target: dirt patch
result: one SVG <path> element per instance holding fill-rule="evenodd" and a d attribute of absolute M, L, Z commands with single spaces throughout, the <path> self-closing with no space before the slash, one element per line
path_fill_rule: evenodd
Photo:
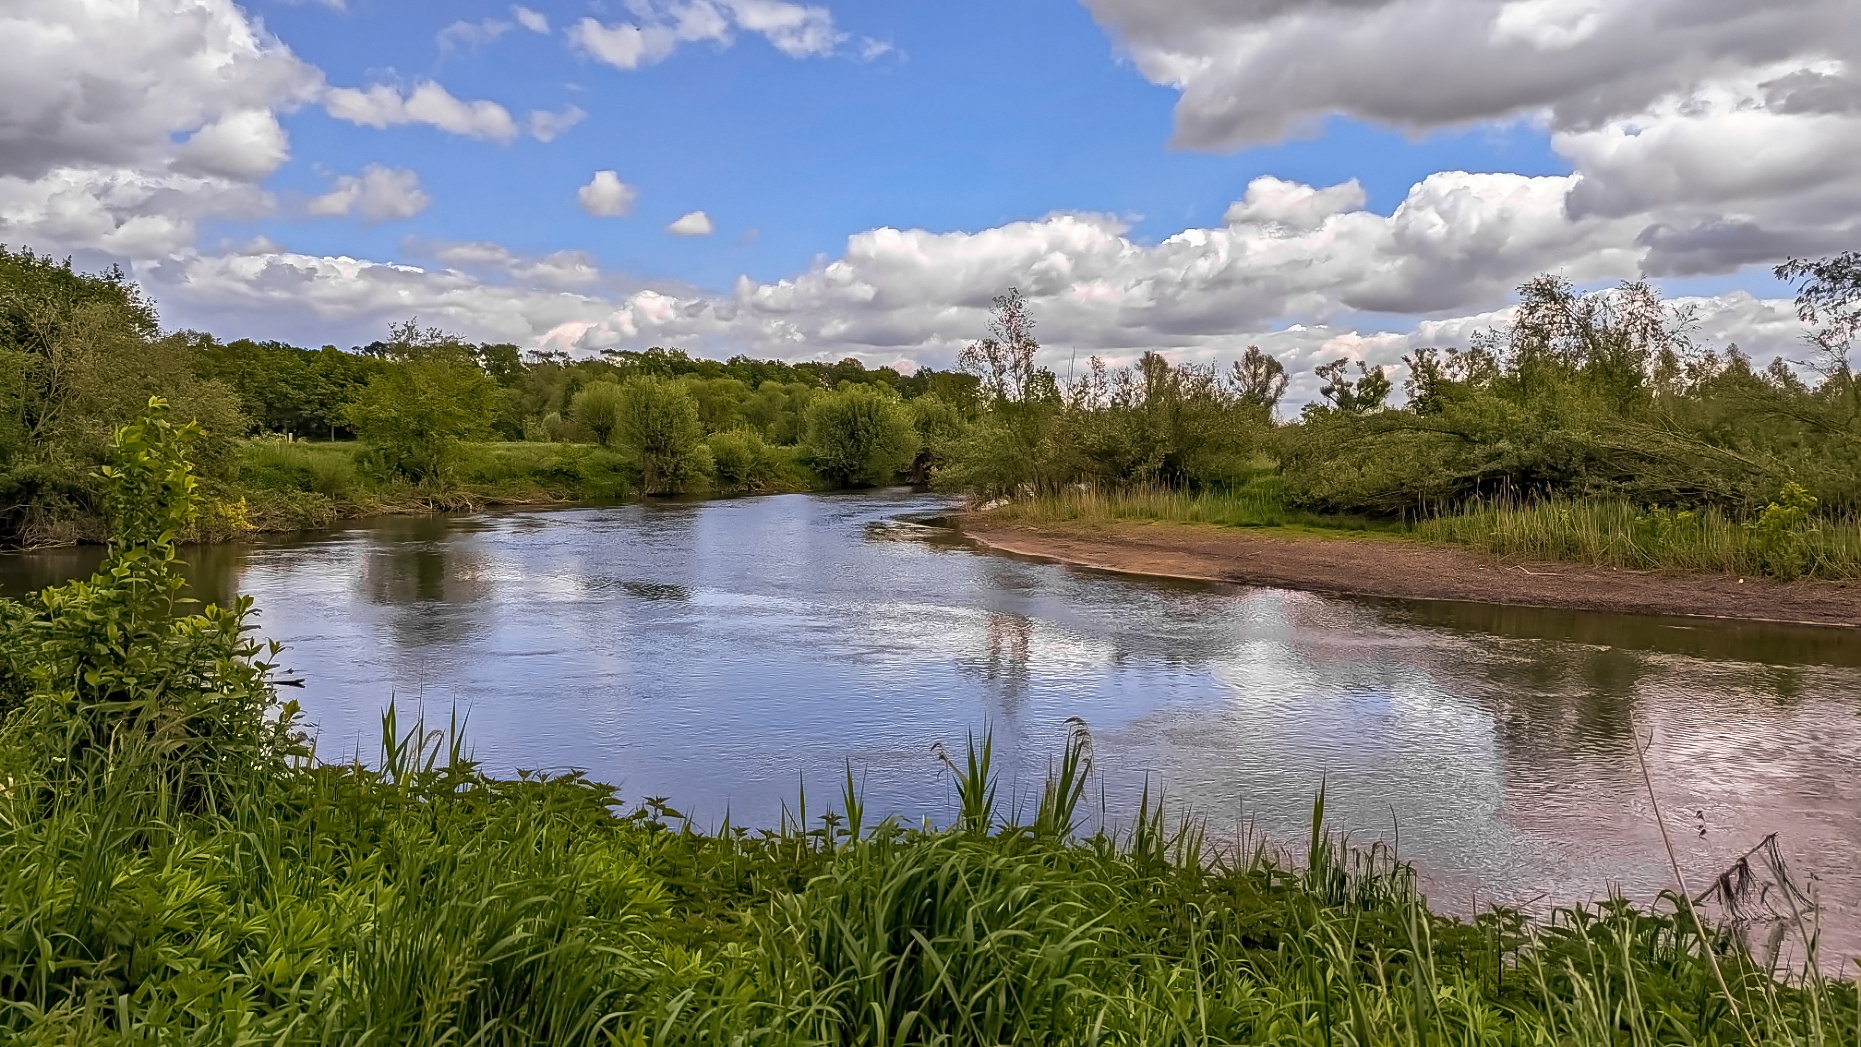
<path fill-rule="evenodd" d="M 1784 583 L 1753 577 L 1611 570 L 1564 563 L 1519 562 L 1465 549 L 1390 538 L 1249 532 L 1245 529 L 1177 523 L 1120 523 L 1108 525 L 1017 525 L 973 513 L 949 517 L 964 533 L 992 549 L 1103 570 L 1356 596 L 1459 601 L 1614 612 L 1698 616 L 1855 627 L 1861 624 L 1861 583 L 1814 581 Z"/>

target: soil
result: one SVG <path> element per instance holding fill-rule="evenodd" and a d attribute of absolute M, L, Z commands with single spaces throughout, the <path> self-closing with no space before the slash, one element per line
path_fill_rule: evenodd
<path fill-rule="evenodd" d="M 949 518 L 967 536 L 994 550 L 1108 571 L 1355 596 L 1471 602 L 1614 612 L 1696 616 L 1853 627 L 1861 626 L 1861 583 L 1821 581 L 1777 582 L 1766 578 L 1705 574 L 1618 570 L 1555 562 L 1518 561 L 1471 550 L 1388 537 L 1272 532 L 1194 524 L 1125 522 L 1110 524 L 1013 525 L 970 512 Z"/>

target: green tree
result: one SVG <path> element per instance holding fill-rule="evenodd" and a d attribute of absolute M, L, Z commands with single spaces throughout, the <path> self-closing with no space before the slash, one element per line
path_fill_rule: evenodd
<path fill-rule="evenodd" d="M 584 387 L 573 396 L 570 405 L 570 418 L 590 435 L 598 444 L 608 445 L 612 440 L 620 423 L 621 412 L 624 398 L 619 384 L 612 382 L 597 382 Z"/>
<path fill-rule="evenodd" d="M 397 338 L 389 353 L 395 362 L 374 376 L 343 411 L 346 421 L 392 470 L 421 483 L 442 482 L 451 474 L 463 442 L 487 437 L 500 403 L 500 389 L 462 348 L 434 332 L 417 333 L 410 324 L 396 330 Z"/>
<path fill-rule="evenodd" d="M 817 474 L 840 486 L 870 486 L 894 482 L 899 472 L 912 464 L 920 445 L 919 436 L 901 403 L 890 390 L 867 384 L 853 384 L 815 399 L 806 409 L 803 445 Z"/>
<path fill-rule="evenodd" d="M 711 435 L 705 442 L 713 460 L 717 488 L 724 491 L 760 492 L 795 482 L 784 473 L 795 471 L 784 468 L 787 463 L 782 452 L 768 445 L 760 434 L 751 429 L 735 429 Z"/>
<path fill-rule="evenodd" d="M 1035 321 L 1016 288 L 1007 293 L 994 298 L 988 337 L 966 346 L 958 356 L 958 367 L 976 380 L 981 419 L 969 429 L 947 472 L 945 481 L 990 498 L 1030 490 L 1051 490 L 1071 478 L 1070 451 L 1058 437 L 1064 405 L 1055 376 L 1036 362 L 1041 347 L 1034 335 Z"/>
<path fill-rule="evenodd" d="M 642 491 L 647 494 L 675 494 L 697 489 L 708 480 L 713 464 L 703 443 L 705 434 L 696 403 L 682 382 L 665 377 L 650 375 L 628 379 L 621 387 L 615 442 L 629 453 L 640 474 Z"/>
<path fill-rule="evenodd" d="M 905 402 L 904 406 L 917 435 L 918 447 L 907 477 L 911 483 L 928 483 L 935 472 L 943 468 L 955 453 L 967 428 L 967 423 L 957 407 L 932 392 Z"/>
<path fill-rule="evenodd" d="M 113 431 L 132 420 L 152 396 L 163 396 L 178 416 L 200 421 L 202 432 L 194 457 L 205 476 L 223 476 L 237 439 L 249 425 L 233 388 L 197 373 L 189 335 L 159 337 L 154 309 L 118 269 L 83 275 L 47 257 L 0 247 L 0 505 L 0 539 L 23 545 L 95 535 L 102 508 L 96 469 L 108 455 Z"/>
<path fill-rule="evenodd" d="M 1257 345 L 1249 345 L 1241 358 L 1233 364 L 1230 379 L 1241 404 L 1271 419 L 1288 385 L 1288 375 L 1279 360 L 1262 352 Z"/>

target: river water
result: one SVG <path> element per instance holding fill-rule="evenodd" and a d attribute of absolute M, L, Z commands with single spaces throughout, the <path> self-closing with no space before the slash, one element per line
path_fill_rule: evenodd
<path fill-rule="evenodd" d="M 953 796 L 932 742 L 959 752 L 969 731 L 992 730 L 1007 804 L 1030 810 L 1073 716 L 1089 724 L 1096 756 L 1092 817 L 1128 821 L 1145 786 L 1204 817 L 1217 841 L 1252 829 L 1296 845 L 1322 782 L 1329 821 L 1361 841 L 1392 840 L 1422 871 L 1433 903 L 1446 909 L 1595 900 L 1615 889 L 1644 900 L 1674 880 L 1635 752 L 1637 737 L 1681 867 L 1694 891 L 1771 832 L 1795 881 L 1818 899 L 1825 960 L 1861 953 L 1861 636 L 1838 630 L 1444 604 L 1342 600 L 1294 592 L 1128 578 L 982 553 L 949 532 L 901 520 L 945 505 L 934 496 L 892 491 L 857 495 L 799 495 L 448 517 L 384 518 L 326 535 L 188 550 L 194 587 L 207 600 L 252 595 L 262 636 L 282 641 L 323 759 L 374 756 L 387 703 L 440 721 L 461 712 L 477 758 L 495 771 L 581 769 L 633 799 L 661 796 L 700 823 L 772 824 L 804 788 L 813 812 L 835 801 L 849 761 L 871 811 L 947 822 Z M 14 593 L 90 570 L 94 549 L 0 557 L 0 587 Z"/>

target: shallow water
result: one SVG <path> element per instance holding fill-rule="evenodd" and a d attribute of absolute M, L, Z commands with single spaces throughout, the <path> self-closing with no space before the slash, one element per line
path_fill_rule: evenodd
<path fill-rule="evenodd" d="M 442 719 L 460 709 L 478 757 L 494 770 L 579 768 L 634 798 L 661 796 L 702 823 L 771 824 L 805 786 L 811 811 L 834 801 L 848 760 L 873 811 L 947 820 L 951 789 L 929 746 L 988 726 L 1014 785 L 1010 802 L 1029 809 L 1072 715 L 1090 724 L 1100 777 L 1093 805 L 1112 821 L 1129 817 L 1145 784 L 1207 817 L 1217 838 L 1248 822 L 1275 839 L 1296 843 L 1322 781 L 1330 820 L 1360 840 L 1391 839 L 1423 870 L 1432 899 L 1446 909 L 1596 899 L 1612 888 L 1646 899 L 1673 880 L 1633 748 L 1637 735 L 1683 871 L 1695 892 L 1748 847 L 1775 831 L 1793 877 L 1819 897 L 1826 957 L 1861 953 L 1861 639 L 1848 631 L 1464 605 L 1341 600 L 1285 591 L 1141 580 L 980 553 L 949 533 L 898 519 L 939 509 L 940 499 L 901 491 L 859 495 L 803 495 L 456 517 L 384 518 L 350 530 L 286 541 L 188 550 L 201 596 L 253 595 L 262 634 L 288 645 L 282 662 L 308 680 L 297 693 L 327 758 L 373 754 L 388 701 Z M 89 570 L 94 550 L 0 557 L 0 586 L 14 593 Z"/>

